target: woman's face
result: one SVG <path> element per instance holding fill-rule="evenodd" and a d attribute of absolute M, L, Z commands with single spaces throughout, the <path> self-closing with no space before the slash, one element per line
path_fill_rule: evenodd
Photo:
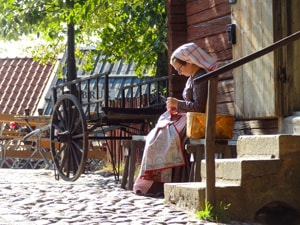
<path fill-rule="evenodd" d="M 191 75 L 190 70 L 190 65 L 192 64 L 186 63 L 187 64 L 182 64 L 177 61 L 175 61 L 172 66 L 173 66 L 176 71 L 177 71 L 179 75 L 183 75 L 187 77 L 189 77 Z"/>

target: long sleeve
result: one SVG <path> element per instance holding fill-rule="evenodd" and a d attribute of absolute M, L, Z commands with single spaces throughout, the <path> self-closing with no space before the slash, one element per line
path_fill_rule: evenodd
<path fill-rule="evenodd" d="M 189 78 L 186 83 L 186 85 L 183 91 L 183 99 L 185 100 L 180 100 L 178 103 L 178 112 L 204 112 L 206 111 L 206 107 L 208 91 L 208 81 L 206 81 L 199 83 L 195 84 L 192 80 L 206 73 L 203 69 L 202 69 L 198 71 L 198 73 L 193 77 L 189 77 Z"/>

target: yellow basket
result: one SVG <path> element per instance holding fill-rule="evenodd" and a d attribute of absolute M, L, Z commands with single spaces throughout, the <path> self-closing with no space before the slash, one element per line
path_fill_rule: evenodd
<path fill-rule="evenodd" d="M 206 113 L 188 112 L 187 115 L 187 123 L 186 134 L 188 138 L 197 139 L 201 139 L 205 138 L 206 120 Z M 216 139 L 232 139 L 233 135 L 234 116 L 227 114 L 217 114 L 216 119 Z"/>

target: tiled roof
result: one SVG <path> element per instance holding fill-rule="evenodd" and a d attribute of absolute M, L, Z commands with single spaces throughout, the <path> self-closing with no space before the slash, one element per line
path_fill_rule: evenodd
<path fill-rule="evenodd" d="M 31 58 L 2 58 L 0 61 L 0 113 L 15 114 L 23 114 L 25 107 L 29 109 L 31 115 L 36 110 L 38 102 L 39 101 L 47 83 L 54 67 L 52 64 L 42 65 L 36 62 Z"/>

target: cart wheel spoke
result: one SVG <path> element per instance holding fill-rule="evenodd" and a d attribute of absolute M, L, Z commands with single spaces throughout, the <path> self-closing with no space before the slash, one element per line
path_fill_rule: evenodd
<path fill-rule="evenodd" d="M 78 153 L 82 154 L 84 150 L 82 147 L 82 144 L 80 144 L 77 142 L 73 141 L 74 148 L 74 152 L 80 152 Z"/>
<path fill-rule="evenodd" d="M 51 124 L 50 134 L 51 142 L 51 150 L 55 165 L 59 175 L 66 181 L 74 181 L 79 178 L 85 167 L 87 157 L 88 145 L 88 134 L 86 120 L 80 104 L 77 98 L 74 95 L 66 94 L 61 96 L 55 104 Z"/>
<path fill-rule="evenodd" d="M 74 110 L 72 110 L 72 115 L 70 119 L 71 119 L 70 128 L 73 131 L 71 132 L 76 132 L 77 130 L 81 130 L 82 128 L 81 126 L 83 125 L 77 120 L 78 116 L 79 118 L 78 111 Z"/>
<path fill-rule="evenodd" d="M 58 121 L 60 121 L 61 128 L 65 128 L 67 127 L 66 124 L 67 121 L 65 120 L 67 119 L 66 116 L 65 107 L 66 107 L 64 103 L 63 106 L 62 104 L 59 108 L 55 109 L 55 113 L 57 113 L 58 119 Z"/>
<path fill-rule="evenodd" d="M 83 138 L 83 134 L 75 134 L 72 138 L 73 140 L 82 139 Z"/>
<path fill-rule="evenodd" d="M 53 156 L 54 161 L 57 160 L 61 160 L 63 157 L 64 150 L 65 146 L 62 144 L 59 149 L 56 149 L 56 152 L 54 158 Z"/>
<path fill-rule="evenodd" d="M 71 155 L 72 160 L 70 161 L 72 161 L 72 165 L 73 171 L 76 171 L 80 166 L 80 160 L 82 156 L 82 151 L 81 151 L 76 148 L 72 148 L 71 153 L 72 157 Z"/>

